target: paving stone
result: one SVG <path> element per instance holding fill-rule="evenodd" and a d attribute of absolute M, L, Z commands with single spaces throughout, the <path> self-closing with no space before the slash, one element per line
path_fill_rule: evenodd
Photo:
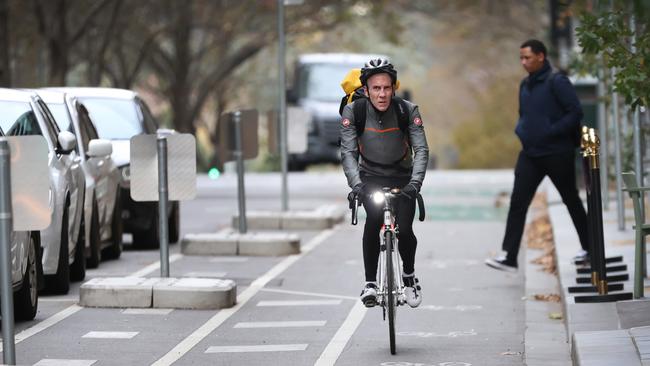
<path fill-rule="evenodd" d="M 641 300 L 636 300 L 620 301 L 616 303 L 617 311 L 621 329 L 627 329 L 635 327 L 650 326 L 650 300 L 646 299 Z"/>

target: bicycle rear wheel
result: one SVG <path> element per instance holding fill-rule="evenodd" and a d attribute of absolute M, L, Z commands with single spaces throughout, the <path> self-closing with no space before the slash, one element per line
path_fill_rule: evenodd
<path fill-rule="evenodd" d="M 393 356 L 396 352 L 395 337 L 395 319 L 397 291 L 396 292 L 395 285 L 394 264 L 393 260 L 394 237 L 391 231 L 385 231 L 386 257 L 386 266 L 387 292 L 386 297 L 388 317 L 389 333 L 390 351 Z"/>

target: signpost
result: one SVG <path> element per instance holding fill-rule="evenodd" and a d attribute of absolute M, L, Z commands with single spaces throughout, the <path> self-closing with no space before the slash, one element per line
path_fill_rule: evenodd
<path fill-rule="evenodd" d="M 223 114 L 220 120 L 218 135 L 219 144 L 218 149 L 219 156 L 222 161 L 236 161 L 238 180 L 239 232 L 244 235 L 247 231 L 244 176 L 244 159 L 254 159 L 258 154 L 259 147 L 258 140 L 258 110 L 250 109 L 248 110 L 239 110 Z"/>
<path fill-rule="evenodd" d="M 16 137 L 0 137 L 0 292 L 0 308 L 2 319 L 3 363 L 15 366 L 14 312 L 11 265 L 11 232 L 18 230 L 39 230 L 47 228 L 50 223 L 50 210 L 48 204 L 48 188 L 49 190 L 47 161 L 48 149 L 43 136 L 20 136 Z"/>
<path fill-rule="evenodd" d="M 169 277 L 169 261 L 168 206 L 169 200 L 176 201 L 193 199 L 196 195 L 196 142 L 194 136 L 190 134 L 174 134 L 142 135 L 132 136 L 130 143 L 130 149 L 131 197 L 136 201 L 158 201 L 158 211 L 161 265 L 161 277 Z M 168 171 L 174 172 L 170 178 Z"/>

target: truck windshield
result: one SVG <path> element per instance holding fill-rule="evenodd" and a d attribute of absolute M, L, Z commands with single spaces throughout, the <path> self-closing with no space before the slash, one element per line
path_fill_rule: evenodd
<path fill-rule="evenodd" d="M 307 64 L 302 66 L 299 75 L 299 94 L 300 98 L 325 102 L 340 102 L 343 94 L 340 84 L 344 77 L 351 69 L 360 67 L 360 65 L 354 64 L 341 64 L 324 63 L 320 64 Z"/>

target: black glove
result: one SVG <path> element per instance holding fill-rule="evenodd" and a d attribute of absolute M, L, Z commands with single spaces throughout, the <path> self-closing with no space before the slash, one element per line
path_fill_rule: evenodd
<path fill-rule="evenodd" d="M 358 197 L 363 194 L 363 191 L 365 186 L 364 182 L 356 185 L 348 195 L 349 207 L 351 210 L 353 207 L 355 198 Z M 359 199 L 359 202 L 361 202 L 361 199 Z"/>
<path fill-rule="evenodd" d="M 401 194 L 409 199 L 414 200 L 417 198 L 417 194 L 419 193 L 419 190 L 415 184 L 411 183 L 409 183 L 401 189 Z"/>

